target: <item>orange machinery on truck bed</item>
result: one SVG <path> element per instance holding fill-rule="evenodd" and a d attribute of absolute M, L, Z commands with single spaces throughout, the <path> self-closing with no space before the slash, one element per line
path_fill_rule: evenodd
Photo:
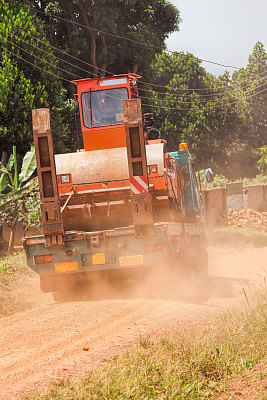
<path fill-rule="evenodd" d="M 93 278 L 93 272 L 106 273 L 113 279 L 122 269 L 134 273 L 138 269 L 143 269 L 178 257 L 182 247 L 188 237 L 194 239 L 193 243 L 202 250 L 203 224 L 201 210 L 201 202 L 190 155 L 185 144 L 179 151 L 169 154 L 158 130 L 154 128 L 152 114 L 142 115 L 141 101 L 138 97 L 137 82 L 140 77 L 134 74 L 127 74 L 102 78 L 74 81 L 77 91 L 84 148 L 74 153 L 54 155 L 49 110 L 45 109 L 33 110 L 33 129 L 40 189 L 43 235 L 25 238 L 24 245 L 28 259 L 28 265 L 40 275 L 41 289 L 47 292 L 64 293 L 74 284 L 79 286 Z M 202 273 L 205 269 L 200 261 L 194 270 Z"/>

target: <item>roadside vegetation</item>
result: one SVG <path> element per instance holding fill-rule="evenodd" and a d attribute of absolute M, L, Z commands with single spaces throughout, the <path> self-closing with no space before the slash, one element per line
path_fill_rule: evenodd
<path fill-rule="evenodd" d="M 202 189 L 211 189 L 229 183 L 241 181 L 241 179 L 234 179 L 233 181 L 225 177 L 224 175 L 220 174 L 216 174 L 215 173 L 213 182 L 208 182 L 205 178 L 204 170 L 200 170 L 199 172 L 201 184 Z M 264 174 L 259 174 L 257 175 L 253 178 L 242 178 L 243 186 L 254 185 L 259 185 L 263 184 L 267 185 L 267 175 L 266 173 Z"/>
<path fill-rule="evenodd" d="M 61 380 L 45 393 L 27 397 L 28 400 L 59 400 L 70 399 L 81 400 L 88 399 L 92 400 L 147 399 L 164 399 L 168 400 L 187 399 L 201 399 L 216 398 L 225 390 L 232 379 L 254 368 L 266 356 L 267 344 L 266 340 L 267 328 L 267 294 L 266 289 L 252 300 L 249 299 L 248 294 L 244 290 L 244 304 L 242 308 L 232 311 L 228 311 L 203 325 L 189 328 L 182 332 L 177 332 L 170 336 L 160 340 L 151 340 L 150 338 L 140 337 L 139 348 L 129 353 L 115 358 L 104 367 L 87 375 L 83 380 Z"/>
<path fill-rule="evenodd" d="M 214 244 L 218 243 L 221 247 L 222 245 L 233 246 L 241 246 L 239 247 L 250 245 L 254 247 L 260 247 L 267 246 L 267 233 L 253 227 L 246 227 L 242 228 L 232 227 L 227 226 L 225 227 L 216 228 L 208 238 L 210 244 Z"/>

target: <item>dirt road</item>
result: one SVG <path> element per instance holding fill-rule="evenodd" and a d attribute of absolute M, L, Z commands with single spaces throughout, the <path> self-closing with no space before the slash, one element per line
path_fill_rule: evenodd
<path fill-rule="evenodd" d="M 143 336 L 159 337 L 175 330 L 185 330 L 187 326 L 204 322 L 223 310 L 232 306 L 242 298 L 244 288 L 248 293 L 258 284 L 264 285 L 264 270 L 267 270 L 267 247 L 252 247 L 240 248 L 232 246 L 217 247 L 212 245 L 209 250 L 209 262 L 210 280 L 205 303 L 200 304 L 190 303 L 181 299 L 177 290 L 167 284 L 164 291 L 156 292 L 147 288 L 143 292 L 124 294 L 123 298 L 55 304 L 51 297 L 50 304 L 17 314 L 0 320 L 0 400 L 20 399 L 29 392 L 41 389 L 57 379 L 70 376 L 77 377 L 83 376 L 89 370 L 102 364 L 106 360 L 138 343 Z M 89 347 L 89 351 L 83 351 L 84 347 Z"/>

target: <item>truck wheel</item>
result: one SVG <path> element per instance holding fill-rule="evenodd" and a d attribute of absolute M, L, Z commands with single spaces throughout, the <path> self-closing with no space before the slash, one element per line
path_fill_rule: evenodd
<path fill-rule="evenodd" d="M 187 243 L 184 242 L 181 248 L 181 253 L 179 257 L 179 274 L 180 278 L 183 283 L 183 290 L 185 291 L 186 295 L 190 301 L 197 302 L 201 301 L 202 302 L 206 300 L 208 295 L 208 264 L 207 249 L 204 241 L 198 238 L 193 238 Z"/>
<path fill-rule="evenodd" d="M 53 298 L 56 303 L 62 303 L 66 302 L 71 301 L 71 296 L 69 296 L 67 292 L 62 291 L 58 291 L 56 292 L 52 292 L 52 294 Z"/>
<path fill-rule="evenodd" d="M 195 279 L 195 280 L 200 282 L 201 283 L 206 283 L 208 279 L 208 262 L 207 247 L 201 245 L 197 247 L 197 253 L 193 255 L 192 266 Z"/>

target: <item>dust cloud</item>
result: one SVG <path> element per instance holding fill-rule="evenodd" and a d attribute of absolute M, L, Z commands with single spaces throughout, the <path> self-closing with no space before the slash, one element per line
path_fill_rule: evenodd
<path fill-rule="evenodd" d="M 32 276 L 28 276 L 24 274 L 17 274 L 8 282 L 2 281 L 0 287 L 1 292 L 0 301 L 0 316 L 6 316 L 11 315 L 28 310 L 40 307 L 49 304 L 53 303 L 52 295 L 49 292 L 48 294 L 41 292 L 40 287 L 39 278 L 40 277 L 36 275 Z"/>
<path fill-rule="evenodd" d="M 266 251 L 266 243 L 258 242 L 249 242 L 238 235 L 221 233 L 216 234 L 213 232 L 208 239 L 208 273 L 205 279 L 197 279 L 192 275 L 190 266 L 193 259 L 196 266 L 201 263 L 201 256 L 196 249 L 192 246 L 187 262 L 177 259 L 171 262 L 156 266 L 144 267 L 133 266 L 127 269 L 123 269 L 88 272 L 83 275 L 80 281 L 75 283 L 65 295 L 64 301 L 85 301 L 149 299 L 201 304 L 208 302 L 212 298 L 229 299 L 234 298 L 238 290 L 246 288 L 255 283 L 255 274 L 251 263 L 251 259 L 255 260 L 255 269 L 257 273 L 259 284 L 263 283 L 266 275 L 267 265 L 263 266 L 263 259 L 258 257 L 257 250 L 259 248 L 260 253 Z"/>

